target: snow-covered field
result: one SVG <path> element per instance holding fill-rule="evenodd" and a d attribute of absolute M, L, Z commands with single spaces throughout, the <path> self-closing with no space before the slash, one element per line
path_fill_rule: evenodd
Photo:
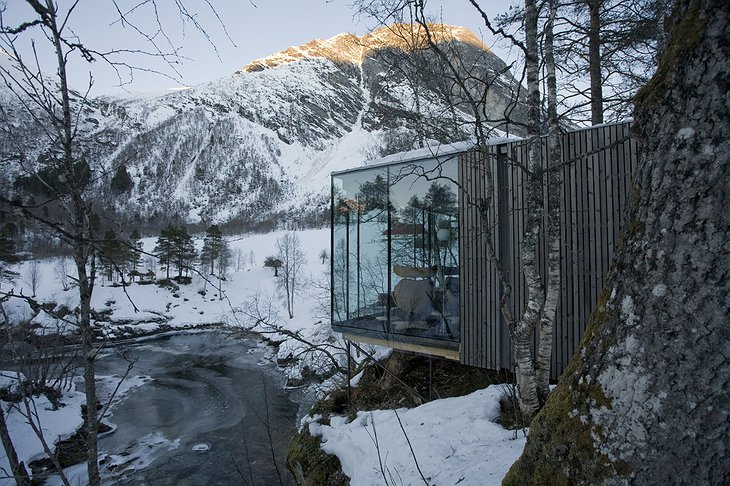
<path fill-rule="evenodd" d="M 102 315 L 100 323 L 109 337 L 119 338 L 172 329 L 180 329 L 212 324 L 246 327 L 252 325 L 252 316 L 255 312 L 254 301 L 266 312 L 269 324 L 294 332 L 299 332 L 307 339 L 322 341 L 332 337 L 328 320 L 329 306 L 327 291 L 321 287 L 327 280 L 328 260 L 324 265 L 318 256 L 323 249 L 329 250 L 329 229 L 297 231 L 306 260 L 301 272 L 294 307 L 294 319 L 288 318 L 284 301 L 278 289 L 273 269 L 263 267 L 264 258 L 277 255 L 276 241 L 284 235 L 285 231 L 228 238 L 232 254 L 232 266 L 225 281 L 219 281 L 216 277 L 194 274 L 190 285 L 179 285 L 177 290 L 150 285 L 130 284 L 125 287 L 113 286 L 98 275 L 91 306 Z M 57 275 L 59 266 L 58 259 L 36 261 L 40 277 L 36 290 L 36 299 L 42 302 L 52 302 L 72 309 L 78 305 L 78 293 L 72 288 L 65 292 Z M 12 299 L 4 305 L 11 320 L 31 319 L 31 323 L 42 326 L 36 332 L 73 332 L 73 326 L 58 320 L 42 309 L 36 316 L 28 304 L 21 299 Z M 32 262 L 24 262 L 11 268 L 21 275 L 14 282 L 1 284 L 0 290 L 17 294 L 31 295 L 30 275 Z M 286 341 L 280 348 L 279 357 L 285 359 L 300 347 L 295 343 Z M 156 238 L 147 238 L 143 240 L 145 251 L 152 252 L 155 245 Z M 273 340 L 284 340 L 284 336 L 274 333 L 265 335 Z M 164 271 L 157 269 L 157 278 L 164 278 Z M 259 330 L 270 331 L 271 327 L 259 326 Z M 197 239 L 198 250 L 202 245 L 202 239 Z M 67 267 L 70 273 L 73 267 L 69 260 Z"/>
<path fill-rule="evenodd" d="M 497 416 L 499 389 L 491 387 L 468 396 L 434 401 L 411 410 L 387 411 L 361 412 L 351 424 L 344 418 L 334 418 L 329 426 L 307 423 L 311 433 L 323 436 L 323 449 L 338 456 L 353 485 L 383 484 L 384 473 L 397 484 L 422 484 L 413 455 L 430 484 L 497 485 L 524 448 L 524 436 L 505 430 L 492 421 Z M 329 327 L 329 302 L 326 289 L 328 262 L 323 264 L 319 257 L 321 250 L 329 248 L 329 229 L 296 231 L 307 261 L 302 270 L 301 289 L 295 299 L 294 318 L 289 319 L 272 269 L 263 267 L 264 258 L 276 255 L 276 242 L 285 231 L 228 238 L 234 256 L 228 277 L 223 283 L 194 275 L 190 285 L 180 285 L 178 290 L 134 283 L 125 288 L 110 286 L 99 280 L 94 291 L 93 309 L 104 312 L 103 331 L 112 338 L 211 324 L 244 327 L 252 325 L 257 305 L 270 324 L 300 335 L 312 343 L 336 342 L 338 338 Z M 82 394 L 72 389 L 62 399 L 66 406 L 54 411 L 39 401 L 40 417 L 51 443 L 70 435 L 79 426 Z M 74 289 L 64 291 L 57 275 L 58 259 L 38 261 L 40 277 L 36 290 L 37 300 L 74 308 L 79 300 Z M 265 326 L 258 329 L 269 332 L 266 337 L 280 342 L 277 359 L 289 362 L 285 372 L 291 380 L 298 378 L 304 365 L 315 368 L 323 365 L 310 359 L 286 360 L 291 357 L 300 358 L 305 345 Z M 21 415 L 6 402 L 1 403 L 23 462 L 43 453 L 38 444 L 24 438 L 30 435 Z M 11 319 L 31 319 L 41 326 L 38 332 L 51 332 L 59 328 L 66 332 L 73 332 L 73 327 L 59 322 L 43 311 L 36 315 L 24 300 L 12 299 L 4 305 Z M 29 261 L 12 268 L 21 275 L 12 283 L 3 282 L 0 291 L 31 294 Z M 0 467 L 9 470 L 4 449 L 0 454 Z M 152 251 L 156 239 L 144 239 L 145 250 Z M 413 448 L 412 454 L 405 439 L 405 430 Z M 13 483 L 0 477 L 0 485 Z M 376 430 L 379 447 L 375 447 L 374 434 Z"/>

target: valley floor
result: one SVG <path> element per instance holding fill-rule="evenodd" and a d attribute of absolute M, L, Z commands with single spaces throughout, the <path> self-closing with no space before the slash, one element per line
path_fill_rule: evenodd
<path fill-rule="evenodd" d="M 307 352 L 307 343 L 328 345 L 338 359 L 344 359 L 340 338 L 329 328 L 328 263 L 319 259 L 320 252 L 329 247 L 329 229 L 297 231 L 307 262 L 302 271 L 302 287 L 295 300 L 294 318 L 289 319 L 271 268 L 263 268 L 264 258 L 275 255 L 275 243 L 285 232 L 229 238 L 234 256 L 231 269 L 225 281 L 193 275 L 191 283 L 173 288 L 133 283 L 123 288 L 100 280 L 94 292 L 93 305 L 101 331 L 110 338 L 120 339 L 164 331 L 218 325 L 233 329 L 253 329 L 266 339 L 277 344 L 276 358 L 291 385 L 300 385 L 312 372 L 326 374 L 331 364 L 319 354 Z M 412 409 L 359 412 L 352 422 L 345 417 L 334 417 L 328 425 L 319 424 L 314 417 L 305 416 L 301 423 L 313 435 L 321 437 L 323 450 L 338 457 L 352 484 L 424 484 L 465 484 L 481 485 L 498 484 L 524 447 L 525 439 L 522 431 L 509 431 L 494 423 L 499 407 L 500 387 L 492 386 L 466 396 L 433 401 Z M 58 258 L 38 262 L 42 277 L 36 291 L 38 300 L 74 308 L 78 299 L 73 289 L 64 291 L 57 277 Z M 37 313 L 22 300 L 12 299 L 4 305 L 11 320 L 30 320 L 38 333 L 73 332 L 73 328 L 61 322 L 42 310 Z M 46 417 L 52 442 L 70 435 L 80 423 L 78 392 L 71 390 L 63 397 L 65 413 L 74 411 L 74 421 L 50 411 Z M 15 282 L 2 284 L 2 291 L 29 294 L 29 261 L 14 268 L 20 275 Z M 37 448 L 21 446 L 21 461 L 39 453 Z M 18 438 L 25 433 L 21 424 L 12 428 L 11 435 Z M 0 450 L 0 467 L 7 469 L 7 457 Z M 334 378 L 322 384 L 319 393 L 334 385 Z M 143 241 L 148 252 L 154 247 L 154 238 Z M 378 355 L 388 354 L 385 349 L 370 349 Z M 42 414 L 51 407 L 41 407 Z M 55 427 L 62 422 L 68 427 Z M 2 402 L 5 411 L 9 404 Z"/>

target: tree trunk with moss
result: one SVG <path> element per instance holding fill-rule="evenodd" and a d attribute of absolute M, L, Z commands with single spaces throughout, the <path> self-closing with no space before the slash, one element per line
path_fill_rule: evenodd
<path fill-rule="evenodd" d="M 720 0 L 680 1 L 672 20 L 670 41 L 655 76 L 636 96 L 636 132 L 643 142 L 631 207 L 602 298 L 593 313 L 581 347 L 532 426 L 525 451 L 505 479 L 505 484 L 722 484 L 730 473 L 729 438 L 730 369 L 728 365 L 730 298 L 730 211 L 730 98 L 726 95 L 730 80 L 729 10 Z"/>

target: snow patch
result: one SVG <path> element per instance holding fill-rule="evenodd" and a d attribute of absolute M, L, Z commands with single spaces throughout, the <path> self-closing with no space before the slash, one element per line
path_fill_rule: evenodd
<path fill-rule="evenodd" d="M 397 484 L 419 484 L 423 482 L 416 466 L 416 461 L 430 484 L 458 484 L 462 486 L 484 486 L 500 484 L 509 467 L 521 454 L 526 440 L 522 432 L 510 431 L 493 422 L 499 412 L 499 400 L 503 389 L 494 385 L 466 396 L 433 401 L 412 409 L 386 410 L 359 412 L 353 421 L 348 423 L 346 417 L 332 417 L 329 426 L 308 422 L 310 434 L 322 436 L 322 449 L 338 457 L 353 486 L 383 484 L 393 476 L 399 478 Z"/>
<path fill-rule="evenodd" d="M 151 464 L 159 455 L 169 450 L 176 449 L 180 446 L 180 438 L 173 440 L 168 440 L 161 432 L 154 432 L 143 437 L 123 450 L 108 454 L 101 459 L 100 464 L 107 471 L 116 477 L 122 476 L 126 473 L 145 468 Z"/>
<path fill-rule="evenodd" d="M 6 371 L 2 370 L 4 371 L 0 371 L 0 390 L 4 389 L 8 389 L 9 392 L 13 393 L 17 392 L 20 388 L 20 384 L 26 380 L 26 378 L 24 374 L 20 372 L 10 371 Z"/>
<path fill-rule="evenodd" d="M 43 432 L 46 441 L 50 444 L 54 444 L 63 439 L 70 437 L 82 424 L 81 407 L 85 402 L 85 395 L 79 391 L 71 384 L 69 389 L 63 393 L 61 400 L 62 406 L 56 408 L 44 394 L 34 398 L 31 407 L 33 414 L 33 420 Z M 27 414 L 23 403 L 11 403 L 0 401 L 5 417 L 8 430 L 12 438 L 19 460 L 27 464 L 36 459 L 45 457 L 43 446 L 28 423 Z M 9 471 L 10 467 L 4 448 L 0 448 L 0 470 Z M 16 376 L 14 372 L 2 371 L 1 376 L 12 377 Z M 4 478 L 0 480 L 0 485 L 15 483 Z"/>
<path fill-rule="evenodd" d="M 365 369 L 350 379 L 350 385 L 351 387 L 355 387 L 357 386 L 364 375 Z"/>

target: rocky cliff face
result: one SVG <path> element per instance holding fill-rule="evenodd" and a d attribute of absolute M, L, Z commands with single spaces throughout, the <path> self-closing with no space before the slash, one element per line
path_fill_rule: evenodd
<path fill-rule="evenodd" d="M 330 171 L 361 165 L 364 160 L 430 143 L 468 139 L 472 113 L 461 97 L 447 99 L 454 91 L 437 56 L 426 47 L 423 32 L 401 25 L 378 30 L 362 37 L 344 33 L 327 40 L 317 40 L 250 63 L 228 77 L 162 96 L 133 99 L 98 98 L 80 108 L 84 154 L 96 176 L 93 190 L 102 207 L 124 219 L 162 222 L 170 218 L 189 222 L 263 221 L 279 213 L 316 214 L 326 207 Z M 442 26 L 433 29 L 440 46 L 453 58 L 458 57 L 491 85 L 484 109 L 501 129 L 510 129 L 501 121 L 506 107 L 514 100 L 517 83 L 502 62 L 472 33 L 462 27 Z M 6 154 L 23 152 L 35 161 L 49 150 L 40 137 L 17 137 L 18 133 L 34 133 L 31 120 L 17 119 L 17 134 L 0 134 L 0 144 Z M 133 185 L 115 193 L 110 181 L 118 171 L 126 171 Z M 3 185 L 9 189 L 18 171 L 4 173 Z M 11 117 L 22 112 L 9 101 L 7 112 Z M 512 117 L 520 120 L 522 113 L 519 103 Z"/>

